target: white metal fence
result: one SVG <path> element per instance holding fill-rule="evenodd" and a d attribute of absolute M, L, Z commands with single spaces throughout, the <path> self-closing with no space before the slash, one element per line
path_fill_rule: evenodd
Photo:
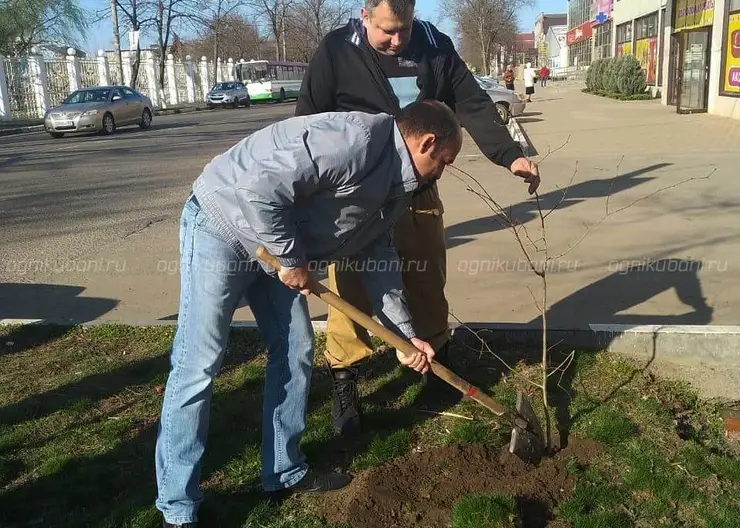
<path fill-rule="evenodd" d="M 205 95 L 215 82 L 234 80 L 234 61 L 230 57 L 224 66 L 219 58 L 216 65 L 203 57 L 199 61 L 193 61 L 189 55 L 182 61 L 175 60 L 171 53 L 165 61 L 164 88 L 160 88 L 159 77 L 159 59 L 148 53 L 142 53 L 135 86 L 131 86 L 134 52 L 122 51 L 123 80 L 119 79 L 119 71 L 104 51 L 100 50 L 97 57 L 80 59 L 71 47 L 66 57 L 49 59 L 36 55 L 17 57 L 5 57 L 0 54 L 0 121 L 42 119 L 48 110 L 59 104 L 71 93 L 78 89 L 87 87 L 125 84 L 149 97 L 155 107 L 162 108 L 204 101 Z"/>

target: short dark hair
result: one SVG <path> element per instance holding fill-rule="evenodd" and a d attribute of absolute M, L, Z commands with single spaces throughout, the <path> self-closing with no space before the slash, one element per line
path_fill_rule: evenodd
<path fill-rule="evenodd" d="M 407 14 L 410 9 L 412 12 L 415 8 L 416 0 L 365 0 L 365 6 L 368 11 L 371 11 L 383 2 L 387 3 L 390 8 L 392 13 L 397 16 L 402 16 Z"/>
<path fill-rule="evenodd" d="M 399 129 L 404 136 L 419 136 L 430 133 L 435 135 L 439 144 L 445 146 L 453 139 L 460 137 L 461 133 L 460 125 L 456 115 L 448 106 L 441 102 L 434 100 L 428 99 L 414 102 L 403 108 L 396 114 L 396 121 Z"/>

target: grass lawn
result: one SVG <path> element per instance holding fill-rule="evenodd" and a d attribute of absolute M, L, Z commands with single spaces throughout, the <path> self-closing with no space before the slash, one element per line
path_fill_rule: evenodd
<path fill-rule="evenodd" d="M 161 521 L 153 505 L 155 495 L 153 454 L 158 418 L 168 366 L 167 354 L 174 328 L 96 327 L 5 327 L 0 330 L 0 527 L 157 527 Z M 539 501 L 540 515 L 549 525 L 597 528 L 672 526 L 737 528 L 740 517 L 740 462 L 733 448 L 725 444 L 719 410 L 681 384 L 657 379 L 636 365 L 605 354 L 578 354 L 564 379 L 552 376 L 555 432 L 571 446 L 586 438 L 598 442 L 598 453 L 587 458 L 562 456 L 562 471 L 552 474 L 565 484 L 551 501 Z M 497 452 L 508 443 L 510 429 L 473 401 L 430 397 L 414 372 L 401 368 L 391 353 L 378 354 L 364 365 L 361 388 L 365 409 L 366 433 L 349 443 L 336 437 L 330 419 L 330 380 L 322 367 L 314 370 L 308 426 L 302 445 L 312 465 L 325 468 L 344 467 L 355 473 L 354 487 L 333 504 L 356 526 L 375 525 L 357 514 L 368 495 L 374 498 L 379 518 L 397 514 L 396 526 L 431 526 L 429 518 L 444 519 L 449 527 L 545 526 L 545 521 L 532 521 L 533 495 L 509 475 L 525 475 L 515 464 L 497 466 L 504 488 L 488 490 L 485 475 L 470 464 L 469 487 L 438 484 L 455 478 L 457 459 L 469 465 L 478 445 Z M 201 479 L 206 498 L 200 512 L 205 527 L 330 527 L 338 515 L 327 515 L 327 502 L 307 495 L 276 505 L 262 501 L 258 481 L 261 401 L 265 354 L 257 332 L 233 331 L 226 359 L 215 385 L 209 441 Z M 522 377 L 536 378 L 532 365 L 520 364 L 515 372 L 502 376 L 499 361 L 459 346 L 453 370 L 513 407 L 517 388 L 529 387 Z M 383 511 L 383 494 L 373 495 L 379 484 L 406 498 L 399 512 Z M 317 364 L 323 367 L 322 336 L 317 337 Z M 549 478 L 528 479 L 546 488 Z M 441 457 L 436 450 L 451 457 L 432 467 Z M 406 487 L 394 489 L 394 475 Z M 441 414 L 451 412 L 469 419 Z"/>

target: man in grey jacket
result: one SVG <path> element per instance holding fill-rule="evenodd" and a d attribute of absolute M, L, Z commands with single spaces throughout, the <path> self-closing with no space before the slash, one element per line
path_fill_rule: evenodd
<path fill-rule="evenodd" d="M 462 145 L 462 133 L 454 113 L 441 102 L 421 101 L 404 108 L 398 116 L 354 112 L 326 113 L 287 119 L 256 132 L 210 162 L 193 185 L 193 193 L 185 205 L 180 224 L 181 292 L 177 329 L 171 352 L 171 368 L 166 386 L 156 446 L 157 507 L 164 515 L 164 526 L 195 526 L 202 493 L 199 488 L 202 456 L 205 450 L 213 381 L 221 366 L 233 314 L 242 296 L 247 299 L 268 349 L 262 416 L 262 487 L 266 492 L 327 491 L 344 487 L 351 479 L 346 474 L 311 472 L 298 446 L 303 432 L 314 352 L 312 328 L 305 296 L 310 293 L 310 266 L 334 261 L 363 270 L 366 290 L 381 323 L 413 342 L 420 352 L 409 358 L 398 355 L 400 363 L 425 374 L 435 353 L 429 344 L 416 338 L 404 296 L 400 266 L 391 238 L 393 224 L 408 206 L 413 192 L 421 185 L 439 179 L 446 165 L 453 162 Z M 279 274 L 254 258 L 261 245 L 280 260 Z"/>

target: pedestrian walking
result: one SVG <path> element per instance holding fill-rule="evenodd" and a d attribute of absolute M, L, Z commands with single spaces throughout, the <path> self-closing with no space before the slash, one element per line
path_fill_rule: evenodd
<path fill-rule="evenodd" d="M 502 76 L 507 90 L 515 90 L 514 82 L 515 80 L 515 74 L 513 70 L 513 65 L 508 65 Z"/>
<path fill-rule="evenodd" d="M 531 64 L 532 63 L 527 63 L 523 73 L 524 79 L 526 99 L 527 102 L 531 102 L 531 97 L 535 92 L 534 80 L 535 78 L 535 71 Z"/>
<path fill-rule="evenodd" d="M 545 65 L 544 65 L 540 68 L 539 73 L 539 78 L 541 86 L 541 87 L 545 88 L 550 74 L 550 69 Z"/>

